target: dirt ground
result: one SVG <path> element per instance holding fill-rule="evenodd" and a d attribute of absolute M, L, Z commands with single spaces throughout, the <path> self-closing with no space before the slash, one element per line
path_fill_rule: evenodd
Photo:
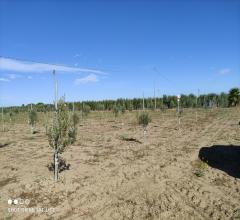
<path fill-rule="evenodd" d="M 116 119 L 107 115 L 112 115 L 112 113 L 90 113 L 89 117 L 79 124 L 77 141 L 61 155 L 71 165 L 69 169 L 60 173 L 60 179 L 58 183 L 53 182 L 53 173 L 48 170 L 47 165 L 52 162 L 53 150 L 49 148 L 44 126 L 38 124 L 36 128 L 38 132 L 32 136 L 27 123 L 16 123 L 10 127 L 8 131 L 0 132 L 0 219 L 75 219 L 124 220 L 159 219 L 163 220 L 180 219 L 188 220 L 195 219 L 240 219 L 240 127 L 239 122 L 240 110 L 236 108 L 226 109 L 198 110 L 183 110 L 180 127 L 178 127 L 175 110 L 169 110 L 165 112 L 151 112 L 152 121 L 149 125 L 145 142 L 143 136 L 143 130 L 136 122 L 136 112 L 127 112 Z M 18 199 L 18 204 L 8 204 L 8 199 Z"/>

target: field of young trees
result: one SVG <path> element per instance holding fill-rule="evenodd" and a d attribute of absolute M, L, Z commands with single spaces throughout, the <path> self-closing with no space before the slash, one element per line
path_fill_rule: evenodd
<path fill-rule="evenodd" d="M 233 89 L 227 94 L 216 95 L 212 94 L 197 97 L 193 95 L 181 96 L 177 112 L 177 96 L 165 96 L 161 98 L 155 98 L 94 102 L 81 102 L 70 103 L 61 98 L 55 105 L 34 104 L 18 107 L 2 108 L 2 114 L 0 144 L 0 159 L 1 163 L 0 180 L 1 202 L 0 207 L 1 219 L 134 219 L 240 219 L 240 181 L 240 156 L 239 93 L 239 89 Z"/>

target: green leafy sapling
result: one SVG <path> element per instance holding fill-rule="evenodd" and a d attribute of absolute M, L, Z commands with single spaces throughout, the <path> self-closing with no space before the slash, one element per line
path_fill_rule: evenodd
<path fill-rule="evenodd" d="M 13 117 L 13 112 L 11 110 L 9 113 L 9 120 L 11 124 L 13 120 L 12 121 Z"/>
<path fill-rule="evenodd" d="M 59 161 L 59 154 L 63 153 L 67 146 L 74 143 L 76 139 L 77 131 L 77 123 L 79 122 L 79 118 L 78 117 L 75 113 L 71 114 L 68 109 L 62 98 L 58 103 L 58 108 L 54 116 L 52 125 L 48 128 L 47 137 L 48 135 L 48 140 L 50 147 L 54 149 L 54 173 L 55 181 L 59 180 L 58 179 L 58 175 L 59 169 L 58 165 Z"/>
<path fill-rule="evenodd" d="M 119 112 L 119 107 L 116 105 L 114 105 L 112 110 L 115 117 L 116 118 L 118 116 Z"/>
<path fill-rule="evenodd" d="M 88 105 L 85 104 L 82 106 L 82 110 L 83 116 L 87 117 L 87 116 L 90 112 L 91 111 L 91 107 Z"/>
<path fill-rule="evenodd" d="M 79 117 L 76 112 L 73 112 L 70 117 L 71 117 L 70 119 L 73 127 L 73 131 L 69 133 L 71 140 L 71 144 L 73 144 L 75 142 L 77 133 L 77 126 L 80 120 Z"/>
<path fill-rule="evenodd" d="M 34 126 L 36 125 L 37 119 L 37 112 L 35 110 L 31 109 L 30 111 L 29 109 L 28 117 L 28 121 L 31 128 L 31 132 L 33 135 L 34 131 Z"/>
<path fill-rule="evenodd" d="M 147 127 L 148 125 L 151 121 L 151 119 L 148 113 L 144 111 L 143 113 L 142 111 L 138 117 L 138 124 L 142 126 L 143 127 L 144 139 L 144 143 L 145 141 L 145 136 L 147 131 Z"/>
<path fill-rule="evenodd" d="M 75 128 L 76 128 L 76 127 L 79 122 L 79 117 L 76 112 L 73 112 L 72 115 L 73 124 Z"/>
<path fill-rule="evenodd" d="M 123 115 L 126 111 L 126 109 L 124 105 L 123 106 L 119 106 L 119 109 Z"/>

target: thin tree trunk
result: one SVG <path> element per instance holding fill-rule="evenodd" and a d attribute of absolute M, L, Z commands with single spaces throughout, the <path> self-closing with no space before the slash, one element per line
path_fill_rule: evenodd
<path fill-rule="evenodd" d="M 58 180 L 58 155 L 57 151 L 55 151 L 54 156 L 54 179 L 56 183 Z"/>
<path fill-rule="evenodd" d="M 4 131 L 5 130 L 4 125 L 4 118 L 3 109 L 3 105 L 2 107 L 2 131 Z"/>

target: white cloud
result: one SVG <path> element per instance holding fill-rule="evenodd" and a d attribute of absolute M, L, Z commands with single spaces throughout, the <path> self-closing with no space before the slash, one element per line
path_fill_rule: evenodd
<path fill-rule="evenodd" d="M 80 55 L 79 54 L 75 54 L 74 57 L 80 57 Z"/>
<path fill-rule="evenodd" d="M 93 73 L 98 74 L 107 74 L 99 70 L 89 69 L 82 68 L 76 67 L 70 67 L 62 65 L 48 64 L 41 63 L 29 62 L 7 58 L 0 57 L 0 70 L 20 72 L 26 73 L 27 72 L 35 73 L 50 72 L 54 69 L 58 72 L 78 73 L 85 72 Z"/>
<path fill-rule="evenodd" d="M 220 69 L 218 72 L 218 74 L 222 75 L 226 75 L 230 73 L 231 71 L 231 69 L 229 68 L 222 68 L 224 69 Z"/>
<path fill-rule="evenodd" d="M 7 74 L 7 77 L 12 80 L 18 78 L 22 77 L 16 74 Z"/>
<path fill-rule="evenodd" d="M 98 75 L 92 74 L 91 74 L 87 76 L 82 78 L 79 78 L 74 81 L 75 85 L 84 84 L 95 82 L 98 82 L 99 80 L 97 76 Z"/>
<path fill-rule="evenodd" d="M 5 82 L 9 82 L 10 80 L 6 78 L 0 78 L 0 81 Z"/>

